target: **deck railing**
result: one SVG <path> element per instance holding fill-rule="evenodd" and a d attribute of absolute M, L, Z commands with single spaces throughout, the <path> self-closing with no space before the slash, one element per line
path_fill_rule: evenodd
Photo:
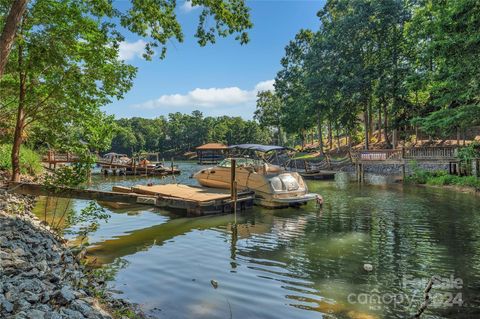
<path fill-rule="evenodd" d="M 80 161 L 80 156 L 70 153 L 58 153 L 54 151 L 48 151 L 48 153 L 42 157 L 42 161 L 46 163 L 52 163 L 50 164 L 59 163 L 72 163 Z M 113 157 L 109 158 L 102 158 L 97 155 L 95 162 L 98 164 L 106 165 L 125 164 L 125 162 Z"/>
<path fill-rule="evenodd" d="M 363 150 L 355 152 L 352 152 L 352 161 L 392 161 L 415 160 L 432 160 L 436 161 L 449 160 L 456 160 L 458 152 L 458 147 L 452 146 L 448 147 L 418 147 L 395 149 Z"/>
<path fill-rule="evenodd" d="M 453 159 L 457 157 L 457 153 L 458 147 L 414 147 L 412 148 L 406 148 L 404 151 L 404 158 L 407 159 Z"/>
<path fill-rule="evenodd" d="M 357 152 L 356 156 L 355 156 L 357 160 L 366 161 L 394 161 L 401 160 L 402 158 L 402 150 L 400 149 L 385 149 L 381 150 L 365 150 Z"/>

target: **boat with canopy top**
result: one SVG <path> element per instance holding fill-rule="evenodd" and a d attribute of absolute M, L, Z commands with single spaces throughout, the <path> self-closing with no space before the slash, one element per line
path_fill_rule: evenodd
<path fill-rule="evenodd" d="M 231 173 L 232 159 L 235 159 L 237 187 L 241 190 L 251 190 L 255 192 L 255 203 L 261 206 L 276 208 L 305 205 L 308 201 L 317 199 L 318 195 L 314 193 L 309 193 L 308 188 L 302 177 L 296 172 L 291 172 L 287 171 L 278 165 L 271 164 L 269 160 L 276 159 L 277 163 L 282 156 L 281 152 L 285 152 L 292 149 L 280 146 L 253 144 L 242 144 L 229 147 L 233 156 L 225 159 L 216 166 L 200 170 L 193 177 L 203 186 L 218 188 L 229 189 L 231 182 Z"/>

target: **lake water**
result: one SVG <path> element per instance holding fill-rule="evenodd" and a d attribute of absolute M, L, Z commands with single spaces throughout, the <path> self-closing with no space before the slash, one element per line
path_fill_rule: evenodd
<path fill-rule="evenodd" d="M 238 216 L 237 232 L 232 232 L 233 215 L 193 218 L 186 218 L 166 211 L 143 206 L 119 210 L 107 209 L 111 219 L 89 237 L 89 258 L 113 271 L 115 275 L 110 285 L 121 297 L 140 304 L 145 312 L 154 317 L 169 319 L 194 318 L 254 318 L 277 319 L 342 318 L 359 319 L 411 317 L 423 300 L 423 291 L 432 275 L 440 277 L 443 283 L 436 282 L 431 291 L 433 301 L 422 318 L 480 318 L 480 202 L 477 196 L 446 190 L 397 185 L 367 186 L 339 181 L 308 181 L 310 191 L 322 194 L 326 202 L 321 210 L 313 202 L 301 208 L 270 210 L 257 207 Z M 92 188 L 111 189 L 111 185 L 127 185 L 172 182 L 172 178 L 110 177 L 95 176 Z M 175 181 L 196 184 L 189 176 L 200 168 L 197 164 L 181 163 L 182 174 Z M 77 211 L 86 205 L 86 201 L 72 200 L 69 207 Z M 37 213 L 43 218 L 45 199 L 37 203 Z M 371 264 L 374 270 L 366 271 L 365 264 Z M 52 199 L 47 210 L 52 208 Z"/>

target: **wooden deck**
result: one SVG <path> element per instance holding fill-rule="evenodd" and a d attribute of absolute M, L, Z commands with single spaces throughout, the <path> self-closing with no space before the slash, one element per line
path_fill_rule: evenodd
<path fill-rule="evenodd" d="M 230 192 L 219 189 L 212 189 L 179 184 L 165 184 L 163 185 L 159 185 L 145 186 L 141 185 L 135 186 L 131 188 L 133 192 L 140 194 L 150 195 L 157 196 L 166 196 L 173 197 L 184 198 L 201 202 L 223 199 L 230 199 Z"/>
<path fill-rule="evenodd" d="M 155 206 L 170 209 L 186 211 L 188 216 L 197 216 L 217 214 L 226 214 L 233 212 L 233 202 L 228 191 L 192 186 L 173 184 L 146 186 L 136 186 L 131 188 L 118 186 L 113 187 L 113 191 L 110 192 L 106 191 L 79 189 L 61 187 L 54 189 L 39 184 L 21 183 L 10 183 L 8 188 L 13 192 L 26 195 L 45 196 L 51 196 L 67 198 L 73 198 L 106 202 L 133 204 L 142 204 Z M 243 211 L 253 207 L 254 193 L 250 191 L 238 193 L 237 206 L 237 211 Z"/>
<path fill-rule="evenodd" d="M 157 198 L 156 206 L 177 209 L 187 210 L 188 214 L 197 216 L 227 213 L 233 212 L 233 203 L 229 190 L 225 190 L 209 188 L 197 186 L 191 186 L 179 184 L 165 184 L 163 185 L 141 186 L 135 186 L 130 189 L 135 193 L 145 195 L 153 196 Z M 242 211 L 253 207 L 254 192 L 249 191 L 238 193 L 237 206 L 237 211 Z"/>

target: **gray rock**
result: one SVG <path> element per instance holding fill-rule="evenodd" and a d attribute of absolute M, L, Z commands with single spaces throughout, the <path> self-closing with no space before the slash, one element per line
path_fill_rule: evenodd
<path fill-rule="evenodd" d="M 48 312 L 50 313 L 46 313 L 45 318 L 46 319 L 63 319 L 61 314 L 60 314 L 57 312 Z"/>
<path fill-rule="evenodd" d="M 40 296 L 38 294 L 28 291 L 26 291 L 25 294 L 26 295 L 25 300 L 26 300 L 31 303 L 34 303 L 39 301 L 40 300 Z"/>
<path fill-rule="evenodd" d="M 43 293 L 41 297 L 41 302 L 43 303 L 47 303 L 51 298 L 51 294 L 47 291 Z"/>
<path fill-rule="evenodd" d="M 46 272 L 48 269 L 48 265 L 46 261 L 47 260 L 41 260 L 41 261 L 37 263 L 37 268 L 42 272 Z"/>
<path fill-rule="evenodd" d="M 58 291 L 57 292 L 55 296 L 59 304 L 63 304 L 64 305 L 69 303 L 75 299 L 75 296 L 71 288 L 67 285 L 65 285 Z"/>
<path fill-rule="evenodd" d="M 17 311 L 20 310 L 27 310 L 31 308 L 31 304 L 27 301 L 24 299 L 20 299 L 15 302 L 15 307 L 14 307 Z"/>
<path fill-rule="evenodd" d="M 19 247 L 20 248 L 16 248 L 13 252 L 15 255 L 16 253 L 16 255 L 21 257 L 26 255 L 26 254 L 25 250 Z"/>
<path fill-rule="evenodd" d="M 26 264 L 26 263 L 27 262 L 22 259 L 18 258 L 14 258 L 12 259 L 4 259 L 0 260 L 0 265 L 6 268 L 7 267 L 19 268 L 20 267 Z"/>
<path fill-rule="evenodd" d="M 27 318 L 32 319 L 44 319 L 45 317 L 45 312 L 35 309 L 30 309 L 26 314 Z"/>
<path fill-rule="evenodd" d="M 86 302 L 82 300 L 76 300 L 71 304 L 71 308 L 82 313 L 84 316 L 88 318 L 95 317 L 95 310 Z"/>
<path fill-rule="evenodd" d="M 66 316 L 67 318 L 72 319 L 84 319 L 85 317 L 83 314 L 78 311 L 76 311 L 71 309 L 65 308 L 63 308 L 62 311 Z"/>
<path fill-rule="evenodd" d="M 4 311 L 8 313 L 11 313 L 13 310 L 13 304 L 7 300 L 6 299 L 2 301 L 1 306 Z"/>
<path fill-rule="evenodd" d="M 27 319 L 26 314 L 26 312 L 22 311 L 20 312 L 19 312 L 12 318 L 17 319 Z"/>

